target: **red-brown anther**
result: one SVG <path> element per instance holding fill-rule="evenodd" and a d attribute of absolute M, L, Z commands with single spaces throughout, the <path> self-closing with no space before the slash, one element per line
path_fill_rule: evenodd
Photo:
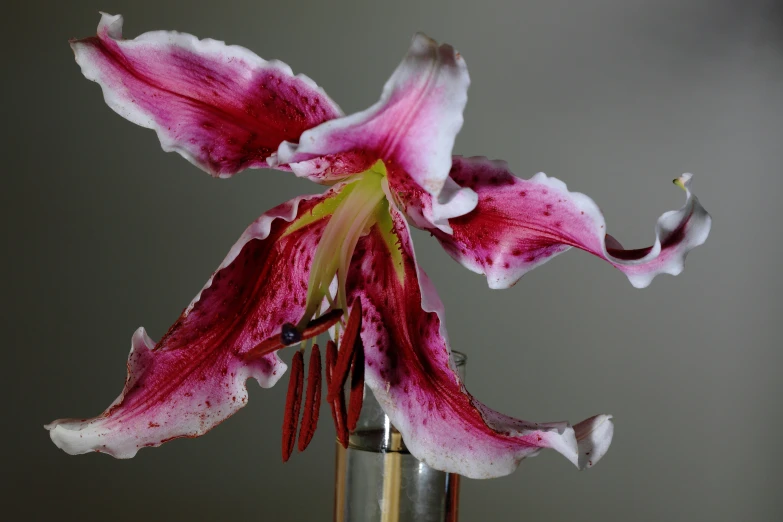
<path fill-rule="evenodd" d="M 301 334 L 300 342 L 301 341 L 314 337 L 326 331 L 337 323 L 343 315 L 342 309 L 333 309 L 321 316 L 309 322 Z M 249 360 L 256 359 L 279 350 L 287 345 L 283 340 L 282 335 L 276 335 L 263 341 L 244 354 L 244 359 Z"/>
<path fill-rule="evenodd" d="M 330 407 L 337 435 L 338 440 L 344 448 L 348 448 L 348 431 L 346 423 L 345 405 L 344 396 L 341 389 L 338 397 L 333 400 L 329 400 Z M 337 348 L 335 343 L 330 339 L 327 344 L 326 361 L 326 373 L 327 389 L 329 389 L 332 379 L 332 374 L 337 357 Z"/>
<path fill-rule="evenodd" d="M 307 388 L 303 417 L 298 440 L 298 448 L 300 452 L 305 450 L 311 441 L 316 430 L 319 416 L 321 397 L 321 359 L 319 346 L 315 343 L 311 352 L 308 371 Z"/>
<path fill-rule="evenodd" d="M 354 432 L 361 412 L 364 394 L 364 372 L 365 368 L 363 344 L 362 345 L 361 336 L 357 336 L 354 353 L 352 371 L 347 417 L 347 429 Z"/>
<path fill-rule="evenodd" d="M 301 405 L 302 393 L 304 382 L 304 361 L 302 352 L 297 350 L 293 357 L 286 401 L 282 434 L 282 455 L 284 463 L 289 459 L 294 447 L 294 443 L 296 439 L 296 429 L 298 424 Z"/>
<path fill-rule="evenodd" d="M 335 362 L 337 355 L 336 343 L 332 340 L 328 340 L 326 348 L 326 369 L 325 373 L 326 377 L 327 388 L 329 388 L 331 384 L 331 375 Z"/>
<path fill-rule="evenodd" d="M 333 401 L 333 405 L 335 425 L 338 440 L 343 447 L 347 449 L 348 448 L 349 436 L 346 419 L 346 410 L 344 394 L 339 393 L 337 398 Z"/>
<path fill-rule="evenodd" d="M 343 448 L 348 449 L 348 427 L 346 423 L 345 408 L 345 396 L 341 393 L 334 401 L 334 428 L 337 432 L 337 440 L 339 440 Z"/>
<path fill-rule="evenodd" d="M 362 313 L 361 300 L 357 298 L 354 300 L 350 315 L 343 335 L 340 341 L 340 347 L 328 391 L 328 399 L 330 402 L 336 398 L 338 392 L 342 392 L 349 372 L 361 325 Z"/>

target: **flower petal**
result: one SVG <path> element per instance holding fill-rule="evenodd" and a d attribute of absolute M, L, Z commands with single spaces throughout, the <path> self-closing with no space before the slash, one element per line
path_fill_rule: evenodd
<path fill-rule="evenodd" d="M 447 203 L 439 203 L 430 195 L 417 186 L 408 177 L 389 175 L 389 182 L 390 189 L 398 205 L 405 213 L 416 227 L 423 229 L 437 229 L 446 234 L 454 233 L 448 220 L 470 213 L 478 205 L 478 195 L 472 189 L 465 187 L 460 187 L 451 177 L 447 178 L 444 187 L 454 195 Z M 394 172 L 393 166 L 389 171 Z"/>
<path fill-rule="evenodd" d="M 279 333 L 284 323 L 298 321 L 303 312 L 311 259 L 329 217 L 313 220 L 310 212 L 325 196 L 312 196 L 294 199 L 267 212 L 248 228 L 204 288 L 160 341 L 156 345 L 141 328 L 134 334 L 128 364 L 128 374 L 123 393 L 100 415 L 92 419 L 62 419 L 46 425 L 55 444 L 72 455 L 98 450 L 122 459 L 132 457 L 142 447 L 159 445 L 174 438 L 200 436 L 240 409 L 247 402 L 246 379 L 253 377 L 263 387 L 272 387 L 287 369 L 275 353 L 249 360 L 242 356 L 258 343 Z"/>
<path fill-rule="evenodd" d="M 542 448 L 554 448 L 579 467 L 579 446 L 575 430 L 567 423 L 533 423 L 506 416 L 492 410 L 472 397 L 458 377 L 443 323 L 443 306 L 427 276 L 417 268 L 406 223 L 399 212 L 393 209 L 390 223 L 379 223 L 360 241 L 349 275 L 348 288 L 352 299 L 361 299 L 364 315 L 361 335 L 365 348 L 367 383 L 393 424 L 401 433 L 408 449 L 416 457 L 434 468 L 475 478 L 497 477 L 511 473 L 525 457 L 536 455 Z M 604 428 L 598 431 L 607 448 L 611 432 Z M 596 454 L 591 463 L 597 462 L 601 455 Z"/>
<path fill-rule="evenodd" d="M 214 175 L 226 177 L 246 168 L 268 167 L 266 160 L 284 140 L 296 140 L 304 130 L 341 115 L 341 111 L 312 80 L 302 75 L 294 76 L 289 66 L 277 61 L 266 61 L 244 48 L 209 39 L 201 40 L 189 34 L 159 31 L 145 33 L 132 40 L 122 40 L 123 16 L 102 13 L 96 36 L 70 42 L 85 77 L 101 85 L 106 103 L 119 114 L 134 123 L 156 131 L 164 150 L 177 152 L 197 166 Z"/>
<path fill-rule="evenodd" d="M 625 250 L 616 239 L 606 234 L 605 220 L 597 205 L 586 195 L 569 191 L 563 182 L 540 173 L 528 180 L 515 177 L 504 162 L 490 161 L 485 158 L 468 158 L 454 157 L 451 176 L 459 184 L 473 189 L 478 193 L 479 203 L 472 213 L 449 220 L 454 233 L 449 235 L 435 229 L 431 230 L 451 256 L 469 269 L 486 275 L 491 288 L 506 288 L 512 286 L 522 275 L 572 247 L 583 249 L 607 261 L 626 274 L 633 286 L 640 288 L 647 287 L 655 276 L 662 273 L 677 275 L 683 270 L 686 256 L 695 247 L 705 242 L 711 228 L 711 218 L 690 190 L 690 173 L 674 181 L 686 191 L 687 201 L 681 209 L 664 213 L 657 222 L 655 243 L 649 248 Z M 427 194 L 419 193 L 420 204 L 412 196 L 408 200 L 408 206 L 417 208 L 426 205 Z"/>
<path fill-rule="evenodd" d="M 420 187 L 436 198 L 434 205 L 447 204 L 464 191 L 454 183 L 447 183 L 454 140 L 462 125 L 469 78 L 464 60 L 451 46 L 441 45 L 422 34 L 416 34 L 407 55 L 385 85 L 380 101 L 365 111 L 327 122 L 304 133 L 297 143 L 281 143 L 275 162 L 289 165 L 297 175 L 323 182 L 338 179 L 367 169 L 378 159 L 396 167 L 389 172 L 390 179 L 396 176 L 410 178 Z"/>

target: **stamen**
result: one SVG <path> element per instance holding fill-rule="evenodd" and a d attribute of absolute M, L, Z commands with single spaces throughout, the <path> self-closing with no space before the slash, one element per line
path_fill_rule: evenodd
<path fill-rule="evenodd" d="M 338 440 L 343 447 L 347 449 L 349 441 L 349 434 L 346 423 L 346 413 L 345 398 L 343 394 L 339 394 L 338 398 L 333 401 L 333 407 L 335 424 Z"/>
<path fill-rule="evenodd" d="M 312 338 L 326 331 L 337 323 L 343 315 L 342 309 L 334 309 L 309 322 L 300 335 L 300 341 Z M 288 345 L 284 342 L 283 338 L 286 334 L 287 328 L 293 326 L 291 323 L 284 324 L 280 335 L 272 337 L 263 341 L 245 353 L 244 358 L 247 360 L 259 358 L 276 351 Z"/>
<path fill-rule="evenodd" d="M 298 423 L 301 406 L 302 393 L 304 381 L 304 375 L 303 368 L 304 364 L 302 351 L 297 350 L 293 357 L 285 408 L 282 436 L 282 453 L 283 461 L 286 462 L 290 457 L 293 450 L 296 434 L 296 428 Z"/>
<path fill-rule="evenodd" d="M 299 434 L 298 445 L 299 452 L 304 451 L 311 441 L 316 430 L 319 416 L 322 384 L 321 379 L 321 358 L 318 344 L 314 344 L 312 349 L 309 363 L 307 383 L 307 391 L 302 422 Z"/>
<path fill-rule="evenodd" d="M 330 407 L 338 439 L 342 446 L 347 449 L 348 445 L 348 432 L 346 422 L 345 405 L 344 396 L 341 392 L 338 397 L 333 400 L 329 400 Z M 327 389 L 331 387 L 332 375 L 337 357 L 337 345 L 331 340 L 327 341 L 326 364 L 326 372 Z"/>
<path fill-rule="evenodd" d="M 343 314 L 343 310 L 338 308 L 339 309 L 333 309 L 308 323 L 301 336 L 306 339 L 317 336 L 325 332 L 339 321 Z"/>
<path fill-rule="evenodd" d="M 333 340 L 327 340 L 326 357 L 326 369 L 325 373 L 326 377 L 327 389 L 331 386 L 331 375 L 337 355 L 336 345 Z"/>
<path fill-rule="evenodd" d="M 342 337 L 331 383 L 328 390 L 328 400 L 332 401 L 338 392 L 342 392 L 349 372 L 360 327 L 362 315 L 361 299 L 354 299 L 352 308 L 344 333 Z"/>
<path fill-rule="evenodd" d="M 356 342 L 353 360 L 351 385 L 349 397 L 347 420 L 347 428 L 350 432 L 355 430 L 361 411 L 364 395 L 364 380 L 365 366 L 363 345 L 359 334 Z"/>

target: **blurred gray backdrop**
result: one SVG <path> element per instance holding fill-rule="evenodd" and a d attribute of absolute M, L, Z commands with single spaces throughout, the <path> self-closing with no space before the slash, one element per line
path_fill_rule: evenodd
<path fill-rule="evenodd" d="M 280 172 L 250 171 L 230 180 L 214 180 L 174 154 L 162 153 L 154 133 L 127 123 L 105 106 L 98 86 L 83 79 L 68 47 L 67 38 L 94 35 L 100 10 L 125 14 L 127 38 L 152 29 L 176 29 L 245 46 L 265 58 L 279 58 L 317 81 L 349 114 L 373 104 L 417 29 L 456 46 L 466 58 L 473 82 L 456 153 L 504 158 L 522 178 L 543 170 L 596 199 L 606 215 L 609 231 L 630 247 L 650 244 L 658 215 L 683 204 L 683 195 L 670 181 L 686 170 L 695 174 L 694 190 L 715 219 L 711 238 L 691 255 L 681 277 L 660 276 L 647 290 L 634 290 L 623 275 L 587 253 L 570 251 L 530 274 L 511 290 L 489 291 L 483 278 L 458 267 L 425 233 L 413 236 L 418 254 L 444 299 L 453 348 L 469 353 L 467 385 L 478 398 L 502 412 L 537 421 L 580 420 L 599 411 L 615 414 L 616 438 L 610 453 L 596 468 L 580 473 L 555 452 L 524 462 L 515 474 L 498 480 L 463 482 L 462 521 L 702 521 L 771 521 L 783 519 L 781 427 L 781 207 L 783 155 L 783 13 L 779 2 L 755 0 L 447 1 L 221 1 L 75 0 L 6 5 L 2 16 L 3 205 L 3 403 L 3 511 L 15 520 L 331 520 L 334 434 L 327 415 L 310 449 L 282 464 L 279 443 L 285 385 L 264 391 L 251 383 L 249 406 L 202 439 L 177 441 L 120 462 L 104 455 L 67 456 L 53 445 L 41 425 L 61 416 L 92 416 L 102 411 L 121 390 L 132 331 L 142 324 L 158 339 L 200 288 L 250 221 L 282 200 L 323 189 Z"/>

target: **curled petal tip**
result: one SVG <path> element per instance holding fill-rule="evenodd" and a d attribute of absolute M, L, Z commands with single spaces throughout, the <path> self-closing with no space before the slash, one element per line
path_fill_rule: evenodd
<path fill-rule="evenodd" d="M 122 39 L 122 29 L 124 20 L 122 14 L 113 15 L 99 10 L 101 17 L 98 27 L 98 32 L 99 34 L 105 31 L 106 35 L 114 39 Z"/>
<path fill-rule="evenodd" d="M 69 430 L 59 424 L 69 422 L 69 420 L 59 420 L 45 425 L 44 428 L 49 431 L 50 438 L 56 447 L 71 455 L 76 455 L 95 451 L 91 448 L 87 449 L 78 446 L 78 440 L 74 438 L 75 431 Z"/>
<path fill-rule="evenodd" d="M 682 189 L 687 192 L 689 191 L 691 181 L 693 176 L 689 173 L 684 173 L 679 177 L 673 180 L 673 183 Z"/>
<path fill-rule="evenodd" d="M 433 39 L 423 32 L 417 31 L 413 36 L 411 40 L 412 42 L 419 43 L 430 46 L 434 46 L 437 47 L 437 42 Z"/>
<path fill-rule="evenodd" d="M 574 426 L 578 450 L 578 468 L 581 470 L 589 468 L 595 465 L 607 452 L 611 444 L 614 431 L 614 425 L 612 419 L 612 415 L 606 414 L 600 414 L 585 420 Z"/>

